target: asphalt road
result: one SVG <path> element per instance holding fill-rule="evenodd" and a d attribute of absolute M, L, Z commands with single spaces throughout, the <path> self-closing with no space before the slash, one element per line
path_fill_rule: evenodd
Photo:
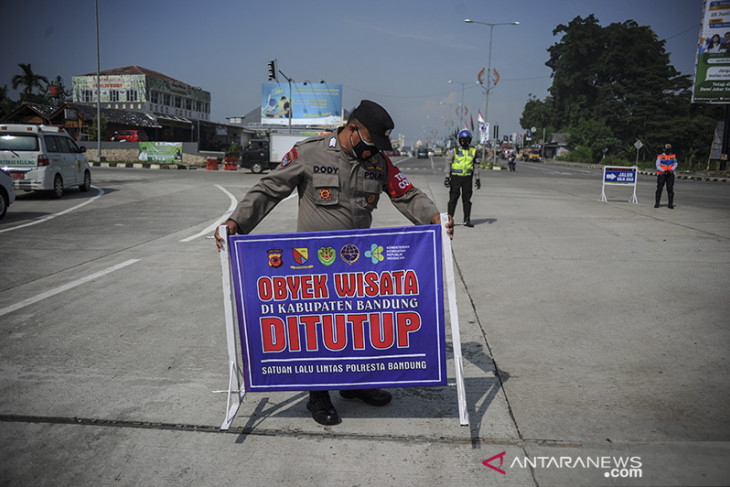
<path fill-rule="evenodd" d="M 518 162 L 517 172 L 485 171 L 474 199 L 473 230 L 458 226 L 453 244 L 470 427 L 460 427 L 452 373 L 449 387 L 394 389 L 394 402 L 382 410 L 334 398 L 344 423 L 326 428 L 313 422 L 305 408 L 306 393 L 248 394 L 229 433 L 219 432 L 225 409 L 228 376 L 219 258 L 210 235 L 259 176 L 241 172 L 94 168 L 92 192 L 68 191 L 60 201 L 39 194 L 19 194 L 0 227 L 0 485 L 556 485 L 730 485 L 730 392 L 729 379 L 730 189 L 723 183 L 677 181 L 675 209 L 653 208 L 654 177 L 639 176 L 637 206 L 629 202 L 629 188 L 607 187 L 608 203 L 601 203 L 600 170 Z M 443 185 L 443 159 L 397 159 L 406 176 L 445 209 L 448 191 Z M 270 234 L 295 228 L 296 197 L 283 201 L 254 232 Z M 408 225 L 407 221 L 384 200 L 374 216 L 375 227 Z"/>

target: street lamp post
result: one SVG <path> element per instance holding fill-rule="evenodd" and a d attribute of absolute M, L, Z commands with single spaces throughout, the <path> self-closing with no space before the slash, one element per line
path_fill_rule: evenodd
<path fill-rule="evenodd" d="M 449 79 L 448 83 L 451 84 L 461 84 L 462 88 L 461 93 L 461 103 L 459 109 L 459 114 L 460 118 L 459 127 L 461 127 L 465 113 L 464 114 L 465 109 L 464 104 L 464 93 L 465 85 L 469 83 L 459 82 L 457 82 Z"/>
<path fill-rule="evenodd" d="M 97 106 L 96 131 L 97 133 L 97 157 L 100 163 L 102 160 L 101 137 L 101 127 L 100 94 L 100 60 L 99 37 L 98 7 L 98 1 L 95 0 L 95 13 L 96 35 L 96 46 L 97 74 L 96 72 L 97 84 L 96 96 Z"/>
<path fill-rule="evenodd" d="M 289 134 L 291 134 L 292 126 L 293 99 L 292 92 L 292 79 L 288 77 L 279 69 L 279 73 L 288 81 L 289 87 L 289 114 L 288 118 L 289 130 Z"/>
<path fill-rule="evenodd" d="M 492 44 L 493 28 L 498 25 L 519 25 L 518 21 L 499 23 L 489 23 L 477 21 L 468 18 L 463 20 L 465 22 L 486 25 L 490 27 L 490 37 L 488 55 L 487 77 L 486 84 L 485 109 L 484 117 L 485 123 L 488 123 L 488 115 L 489 93 L 490 89 L 491 67 Z M 483 160 L 486 160 L 486 150 L 483 145 Z M 494 159 L 496 163 L 496 144 L 494 150 Z M 487 138 L 489 135 L 487 131 Z"/>

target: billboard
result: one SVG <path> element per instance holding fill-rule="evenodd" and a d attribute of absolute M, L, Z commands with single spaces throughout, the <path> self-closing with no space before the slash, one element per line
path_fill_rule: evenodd
<path fill-rule="evenodd" d="M 342 124 L 342 85 L 322 83 L 317 84 L 305 83 L 291 83 L 291 94 L 289 83 L 283 83 L 271 82 L 262 84 L 261 120 L 263 125 L 273 125 L 288 126 L 290 113 L 292 126 L 338 126 Z"/>
<path fill-rule="evenodd" d="M 180 142 L 139 142 L 138 160 L 142 162 L 182 162 L 182 152 L 183 144 Z"/>
<path fill-rule="evenodd" d="M 131 75 L 101 75 L 99 79 L 100 99 L 101 103 L 116 102 L 150 102 L 149 96 L 151 91 L 157 91 L 159 96 L 172 95 L 208 104 L 211 100 L 210 92 L 174 80 L 141 74 Z M 73 98 L 75 102 L 96 101 L 97 79 L 95 75 L 72 76 Z M 84 92 L 89 92 L 91 100 L 84 96 Z"/>
<path fill-rule="evenodd" d="M 446 386 L 446 371 L 441 225 L 422 225 L 405 227 L 323 232 L 229 236 L 230 259 L 242 354 L 245 391 L 321 390 L 381 387 Z"/>
<path fill-rule="evenodd" d="M 692 103 L 730 103 L 730 0 L 706 0 L 704 6 L 704 13 L 701 26 L 697 55 L 695 79 L 692 96 Z"/>

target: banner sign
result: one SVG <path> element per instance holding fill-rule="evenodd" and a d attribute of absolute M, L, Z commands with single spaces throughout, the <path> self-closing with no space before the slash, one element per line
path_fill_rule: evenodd
<path fill-rule="evenodd" d="M 730 0 L 706 0 L 704 4 L 703 17 L 698 45 L 695 79 L 692 95 L 692 103 L 730 103 Z"/>
<path fill-rule="evenodd" d="M 138 160 L 144 162 L 148 161 L 157 162 L 182 162 L 182 156 L 183 144 L 180 142 L 139 142 L 139 149 Z"/>
<path fill-rule="evenodd" d="M 256 235 L 231 235 L 229 241 L 234 300 L 236 304 L 242 359 L 245 391 L 321 390 L 416 386 L 444 386 L 447 382 L 443 296 L 441 225 L 418 226 L 326 232 Z"/>
<path fill-rule="evenodd" d="M 338 84 L 316 83 L 275 83 L 262 83 L 262 94 L 261 117 L 262 124 L 285 126 L 289 124 L 290 110 L 292 126 L 338 126 L 342 124 L 342 85 Z"/>

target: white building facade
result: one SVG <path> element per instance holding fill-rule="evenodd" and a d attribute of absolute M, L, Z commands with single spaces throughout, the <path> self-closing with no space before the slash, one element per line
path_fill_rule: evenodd
<path fill-rule="evenodd" d="M 211 92 L 184 83 L 158 72 L 137 66 L 129 66 L 99 72 L 101 107 L 124 110 L 141 111 L 165 117 L 173 117 L 190 121 L 210 121 Z M 72 77 L 74 103 L 97 103 L 97 73 L 90 73 Z"/>

